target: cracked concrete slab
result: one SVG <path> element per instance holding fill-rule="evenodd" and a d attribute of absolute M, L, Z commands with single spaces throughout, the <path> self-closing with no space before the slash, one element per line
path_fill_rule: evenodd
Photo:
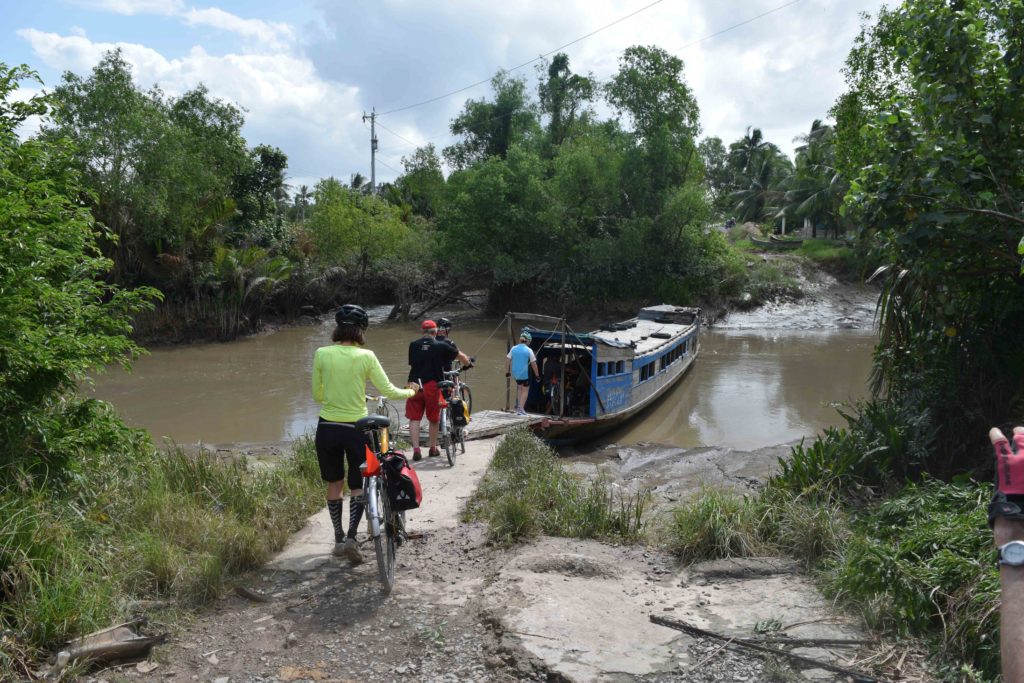
<path fill-rule="evenodd" d="M 806 638 L 857 638 L 857 630 L 838 617 L 795 563 L 776 559 L 723 560 L 686 567 L 674 566 L 660 553 L 587 541 L 545 538 L 523 549 L 500 573 L 487 592 L 492 613 L 496 614 L 506 635 L 552 670 L 572 681 L 616 681 L 624 678 L 684 672 L 696 663 L 689 650 L 694 641 L 689 635 L 649 622 L 652 613 L 730 636 L 751 637 L 757 624 L 778 624 L 788 636 Z M 806 654 L 832 661 L 838 656 L 823 650 L 802 650 Z"/>

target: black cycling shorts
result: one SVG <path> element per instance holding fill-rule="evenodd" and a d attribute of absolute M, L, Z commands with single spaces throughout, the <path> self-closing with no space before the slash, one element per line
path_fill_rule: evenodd
<path fill-rule="evenodd" d="M 348 467 L 347 483 L 350 490 L 362 489 L 362 474 L 359 468 L 365 461 L 365 450 L 369 443 L 365 434 L 357 430 L 352 423 L 333 422 L 325 420 L 321 417 L 318 422 L 315 438 L 315 445 L 322 478 L 330 483 L 345 479 L 346 460 Z"/>
<path fill-rule="evenodd" d="M 530 385 L 530 381 L 529 379 L 525 379 L 521 380 L 520 379 L 516 379 L 515 381 L 518 386 L 528 386 Z"/>

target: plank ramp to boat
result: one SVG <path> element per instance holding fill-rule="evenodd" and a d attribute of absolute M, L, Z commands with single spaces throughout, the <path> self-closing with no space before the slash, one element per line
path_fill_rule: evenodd
<path fill-rule="evenodd" d="M 532 414 L 524 415 L 519 415 L 515 413 L 496 410 L 482 410 L 472 414 L 470 422 L 466 432 L 466 441 L 488 438 L 504 434 L 516 427 L 530 425 L 542 422 L 546 416 Z M 408 437 L 408 426 L 404 419 L 399 434 L 404 437 Z M 426 438 L 426 424 L 421 426 L 421 438 Z"/>

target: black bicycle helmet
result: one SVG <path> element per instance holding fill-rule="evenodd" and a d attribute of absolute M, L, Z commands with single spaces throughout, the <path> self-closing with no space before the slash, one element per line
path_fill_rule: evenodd
<path fill-rule="evenodd" d="M 350 304 L 346 304 L 341 307 L 336 314 L 335 318 L 338 325 L 355 325 L 365 330 L 368 326 L 369 319 L 365 310 L 361 306 Z"/>
<path fill-rule="evenodd" d="M 452 324 L 450 320 L 446 318 L 442 317 L 437 320 L 437 325 L 439 329 L 449 330 L 452 328 Z"/>

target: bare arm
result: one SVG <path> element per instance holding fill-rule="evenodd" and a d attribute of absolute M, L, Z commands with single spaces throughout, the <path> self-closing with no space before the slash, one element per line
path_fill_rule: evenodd
<path fill-rule="evenodd" d="M 1003 681 L 1016 681 L 1024 679 L 1024 567 L 1000 566 L 1001 601 L 1000 626 L 1000 645 L 1003 677 Z M 1012 540 L 1024 540 L 1024 521 L 996 517 L 994 525 L 995 541 L 998 547 Z"/>
<path fill-rule="evenodd" d="M 1024 681 L 1024 567 L 1000 565 L 1001 602 L 1000 619 L 1000 646 L 1002 662 L 1003 681 Z M 996 453 L 998 491 L 1019 500 L 1021 495 L 1020 490 L 1021 459 L 1024 454 L 1024 427 L 1015 427 L 1013 431 L 1016 453 L 1011 449 L 1009 442 L 999 429 L 994 428 L 988 433 Z M 994 540 L 997 547 L 1015 540 L 1024 541 L 1024 520 L 1008 518 L 996 515 L 993 521 Z"/>

